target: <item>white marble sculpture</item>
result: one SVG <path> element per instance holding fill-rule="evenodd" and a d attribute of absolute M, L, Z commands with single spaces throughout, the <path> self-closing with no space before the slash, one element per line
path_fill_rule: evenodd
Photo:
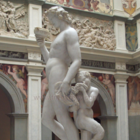
<path fill-rule="evenodd" d="M 100 124 L 93 119 L 93 113 L 92 109 L 91 109 L 98 95 L 98 89 L 91 86 L 91 80 L 90 82 L 91 77 L 89 72 L 85 71 L 79 71 L 76 76 L 76 84 L 73 88 L 72 86 L 71 89 L 69 93 L 70 94 L 66 96 L 62 94 L 58 87 L 60 87 L 60 83 L 56 84 L 55 90 L 56 88 L 56 94 L 60 101 L 69 106 L 69 111 L 74 113 L 74 120 L 76 125 L 79 130 L 81 130 L 81 140 L 102 140 L 104 136 L 104 130 Z"/>
<path fill-rule="evenodd" d="M 57 82 L 62 81 L 61 88 L 61 90 L 63 94 L 67 94 L 70 88 L 71 81 L 75 76 L 78 71 L 79 68 L 81 63 L 81 56 L 80 49 L 78 41 L 78 36 L 76 30 L 71 27 L 70 26 L 71 20 L 68 14 L 63 8 L 59 7 L 55 6 L 57 7 L 53 7 L 46 12 L 46 16 L 47 15 L 49 20 L 56 28 L 60 28 L 60 34 L 59 34 L 51 45 L 51 48 L 49 53 L 47 49 L 46 50 L 44 38 L 41 36 L 37 34 L 36 37 L 38 44 L 39 45 L 45 61 L 46 61 L 46 75 L 48 80 L 49 86 L 49 91 L 46 96 L 44 103 L 42 115 L 42 123 L 51 130 L 62 140 L 79 140 L 78 131 L 74 124 L 69 115 L 68 107 L 64 104 L 59 101 L 60 100 L 55 97 L 54 87 Z M 55 115 L 58 121 L 54 120 Z"/>
<path fill-rule="evenodd" d="M 94 101 L 98 93 L 98 90 L 94 88 L 91 88 L 89 84 L 90 84 L 90 80 L 86 79 L 83 83 L 79 84 L 79 82 L 76 87 L 71 87 L 71 82 L 78 72 L 81 62 L 81 56 L 80 49 L 78 41 L 78 36 L 76 30 L 70 26 L 71 22 L 71 18 L 70 18 L 68 13 L 62 7 L 56 6 L 51 8 L 45 13 L 49 20 L 55 27 L 60 29 L 60 34 L 56 38 L 51 45 L 50 52 L 46 49 L 45 44 L 45 37 L 49 34 L 48 30 L 37 28 L 35 28 L 35 33 L 37 42 L 40 47 L 42 53 L 46 64 L 46 74 L 49 85 L 49 91 L 46 96 L 44 102 L 42 116 L 42 123 L 51 130 L 62 140 L 79 140 L 78 130 L 69 115 L 69 110 L 73 110 L 76 114 L 78 111 L 83 112 L 82 104 L 77 100 L 79 99 L 75 96 L 76 92 L 79 95 L 81 91 L 81 84 L 84 89 L 90 88 L 88 94 L 91 99 L 93 95 L 95 96 Z M 88 136 L 94 133 L 94 135 L 93 140 L 101 140 L 104 132 L 101 126 L 92 119 L 88 118 L 92 121 L 87 123 L 91 129 L 86 129 L 83 133 L 83 139 L 89 132 L 90 134 Z M 82 129 L 82 125 L 77 125 L 79 121 L 77 121 L 77 117 L 85 117 L 81 114 L 80 116 L 75 117 L 77 123 L 76 124 L 78 128 Z M 88 109 L 87 105 L 83 105 L 85 106 L 84 113 L 89 111 L 91 107 Z M 67 97 L 62 99 L 58 97 L 60 94 L 64 97 Z M 83 91 L 83 95 L 87 94 L 87 90 Z M 58 120 L 55 120 L 55 115 Z M 91 138 L 87 139 L 82 140 L 90 140 Z M 90 127 L 92 123 L 93 127 Z M 94 127 L 96 127 L 94 132 Z M 79 75 L 78 77 L 77 79 L 79 79 Z M 87 121 L 85 120 L 81 119 L 84 121 Z M 100 133 L 100 137 L 99 134 L 97 134 Z M 93 113 L 92 116 L 93 118 Z"/>

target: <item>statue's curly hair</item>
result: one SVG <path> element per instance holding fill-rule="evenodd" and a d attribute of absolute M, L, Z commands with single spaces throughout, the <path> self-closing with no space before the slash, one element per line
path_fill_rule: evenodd
<path fill-rule="evenodd" d="M 54 6 L 49 9 L 45 11 L 45 13 L 46 17 L 48 14 L 54 14 L 55 15 L 60 19 L 66 22 L 66 23 L 71 24 L 72 20 L 70 16 L 67 11 L 65 11 L 62 7 L 58 6 Z"/>
<path fill-rule="evenodd" d="M 77 83 L 78 79 L 81 81 L 82 80 L 84 79 L 82 78 L 89 78 L 87 79 L 91 80 L 91 76 L 89 72 L 87 71 L 78 71 L 78 74 L 77 72 L 75 79 Z"/>

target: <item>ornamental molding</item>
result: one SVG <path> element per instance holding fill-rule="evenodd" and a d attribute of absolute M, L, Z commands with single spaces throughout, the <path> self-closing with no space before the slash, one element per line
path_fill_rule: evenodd
<path fill-rule="evenodd" d="M 41 53 L 31 52 L 29 52 L 28 55 L 28 59 L 35 60 L 41 60 Z"/>

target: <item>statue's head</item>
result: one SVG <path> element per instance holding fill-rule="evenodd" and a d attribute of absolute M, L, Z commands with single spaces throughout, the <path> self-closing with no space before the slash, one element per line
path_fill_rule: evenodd
<path fill-rule="evenodd" d="M 57 28 L 58 28 L 59 24 L 61 24 L 62 21 L 68 23 L 66 24 L 71 24 L 72 20 L 67 11 L 65 11 L 62 7 L 58 6 L 53 6 L 55 7 L 52 7 L 46 11 L 45 10 L 45 14 L 48 18 L 51 23 Z"/>
<path fill-rule="evenodd" d="M 78 83 L 83 83 L 87 85 L 88 87 L 88 89 L 91 85 L 91 76 L 89 72 L 85 71 L 78 71 L 78 74 L 77 72 L 75 79 L 77 84 Z"/>
<path fill-rule="evenodd" d="M 13 2 L 12 4 L 9 0 L 8 2 L 8 5 L 12 8 L 14 8 Z"/>

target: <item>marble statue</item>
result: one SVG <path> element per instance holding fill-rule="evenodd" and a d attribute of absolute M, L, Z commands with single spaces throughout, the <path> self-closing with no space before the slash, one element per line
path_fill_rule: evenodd
<path fill-rule="evenodd" d="M 34 31 L 35 33 L 36 39 L 46 63 L 46 75 L 48 82 L 48 88 L 49 90 L 45 98 L 43 107 L 42 118 L 42 123 L 52 131 L 56 135 L 62 140 L 79 140 L 78 128 L 82 133 L 82 140 L 101 140 L 104 135 L 104 131 L 100 124 L 93 120 L 93 113 L 91 108 L 93 105 L 96 98 L 98 94 L 98 89 L 94 88 L 90 86 L 90 74 L 87 72 L 78 72 L 81 64 L 81 56 L 77 33 L 75 29 L 70 26 L 72 20 L 71 19 L 67 11 L 62 8 L 58 6 L 54 6 L 45 12 L 45 16 L 47 16 L 49 21 L 55 28 L 59 28 L 60 32 L 59 34 L 52 43 L 50 49 L 50 53 L 45 46 L 45 38 L 50 34 L 49 30 L 44 29 L 36 27 Z M 75 125 L 69 115 L 69 111 L 73 111 L 74 113 Z M 76 82 L 77 82 L 76 86 L 71 87 L 71 82 L 76 76 Z M 57 120 L 54 119 L 56 115 Z"/>
<path fill-rule="evenodd" d="M 60 87 L 63 94 L 68 94 L 69 88 L 70 90 L 70 85 L 72 80 L 75 76 L 81 64 L 81 56 L 80 49 L 78 41 L 78 36 L 76 31 L 70 26 L 71 20 L 68 13 L 63 8 L 56 6 L 51 8 L 45 13 L 49 20 L 56 28 L 60 28 L 60 33 L 56 38 L 51 45 L 50 52 L 46 49 L 45 44 L 44 38 L 40 35 L 36 33 L 36 38 L 38 45 L 39 45 L 45 61 L 46 63 L 46 75 L 48 80 L 49 86 L 49 90 L 45 98 L 42 115 L 42 123 L 47 127 L 62 140 L 79 140 L 79 136 L 78 131 L 71 118 L 69 115 L 68 107 L 60 101 L 59 100 L 59 99 L 55 97 L 55 92 L 54 87 L 57 82 L 62 81 L 61 87 Z M 57 120 L 53 119 L 56 115 Z"/>
<path fill-rule="evenodd" d="M 74 113 L 74 119 L 76 126 L 80 131 L 81 129 L 81 140 L 102 140 L 104 136 L 104 130 L 100 124 L 93 119 L 93 113 L 92 109 L 91 109 L 98 95 L 98 89 L 91 86 L 91 80 L 90 82 L 91 77 L 90 73 L 86 71 L 79 71 L 76 76 L 75 78 L 76 80 L 76 85 L 72 87 L 71 88 L 71 89 L 68 96 L 67 97 L 61 92 L 60 91 L 58 87 L 60 87 L 60 83 L 56 84 L 56 88 L 55 86 L 56 92 L 56 96 L 59 97 L 60 101 L 69 106 L 69 111 Z"/>

